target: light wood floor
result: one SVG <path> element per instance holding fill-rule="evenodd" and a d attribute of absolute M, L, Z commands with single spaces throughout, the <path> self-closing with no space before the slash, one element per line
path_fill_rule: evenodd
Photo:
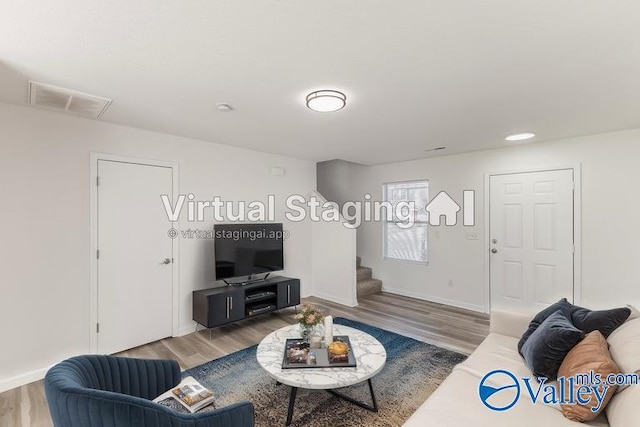
<path fill-rule="evenodd" d="M 350 308 L 313 297 L 302 301 L 314 304 L 329 315 L 350 318 L 426 342 L 468 354 L 472 352 L 488 333 L 489 317 L 474 312 L 443 305 L 385 293 L 381 293 L 362 299 L 357 307 Z M 295 322 L 293 309 L 287 309 L 212 330 L 203 330 L 176 338 L 168 338 L 123 352 L 118 355 L 146 358 L 164 358 L 177 360 L 184 370 L 256 344 L 266 335 L 274 330 Z M 44 394 L 43 381 L 38 381 L 0 394 L 0 426 L 20 427 L 25 426 L 52 426 Z"/>

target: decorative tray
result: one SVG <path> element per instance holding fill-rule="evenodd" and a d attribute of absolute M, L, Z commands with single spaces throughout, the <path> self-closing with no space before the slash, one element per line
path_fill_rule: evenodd
<path fill-rule="evenodd" d="M 356 363 L 349 337 L 345 335 L 334 336 L 334 341 L 340 341 L 344 343 L 348 346 L 348 357 L 346 361 L 338 361 L 330 362 L 328 352 L 326 347 L 323 343 L 320 348 L 313 349 L 301 339 L 287 339 L 285 346 L 283 358 L 282 369 L 324 368 L 351 367 L 356 367 Z M 309 360 L 311 355 L 315 356 L 315 363 L 310 363 Z"/>

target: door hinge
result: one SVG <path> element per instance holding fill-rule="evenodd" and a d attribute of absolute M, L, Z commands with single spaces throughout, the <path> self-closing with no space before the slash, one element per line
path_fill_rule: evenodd
<path fill-rule="evenodd" d="M 99 186 L 99 176 L 96 176 L 96 186 Z"/>
<path fill-rule="evenodd" d="M 97 323 L 96 326 L 96 333 L 99 333 L 99 323 Z"/>
<path fill-rule="evenodd" d="M 575 189 L 575 183 L 573 180 L 570 184 L 569 189 L 572 191 L 576 190 Z"/>
<path fill-rule="evenodd" d="M 99 259 L 100 255 L 100 253 L 99 249 L 97 250 L 96 251 L 96 259 Z"/>

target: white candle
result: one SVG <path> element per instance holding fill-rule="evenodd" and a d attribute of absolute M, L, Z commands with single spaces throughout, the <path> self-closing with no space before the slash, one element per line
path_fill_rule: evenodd
<path fill-rule="evenodd" d="M 325 336 L 325 344 L 328 346 L 332 341 L 333 343 L 333 321 L 332 316 L 328 315 L 330 316 L 325 316 L 324 320 Z"/>
<path fill-rule="evenodd" d="M 310 348 L 317 349 L 321 348 L 321 336 L 317 335 L 318 336 L 314 335 L 315 336 L 311 336 L 310 341 Z"/>

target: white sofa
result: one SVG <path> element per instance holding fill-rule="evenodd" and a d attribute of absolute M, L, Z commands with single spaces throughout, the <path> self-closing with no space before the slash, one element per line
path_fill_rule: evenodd
<path fill-rule="evenodd" d="M 564 417 L 559 407 L 547 406 L 541 403 L 532 404 L 530 400 L 521 398 L 512 408 L 499 412 L 488 409 L 479 398 L 478 387 L 483 376 L 492 370 L 501 369 L 509 371 L 519 378 L 533 376 L 517 350 L 517 343 L 534 315 L 502 311 L 493 311 L 491 315 L 490 333 L 475 351 L 462 363 L 456 366 L 447 378 L 404 424 L 405 427 L 448 427 L 479 426 L 504 427 L 579 426 L 580 424 Z M 596 426 L 627 427 L 640 425 L 640 386 L 630 386 L 614 395 L 603 413 L 594 420 L 583 425 Z M 623 373 L 631 373 L 640 372 L 640 317 L 626 322 L 608 337 L 611 354 Z"/>

